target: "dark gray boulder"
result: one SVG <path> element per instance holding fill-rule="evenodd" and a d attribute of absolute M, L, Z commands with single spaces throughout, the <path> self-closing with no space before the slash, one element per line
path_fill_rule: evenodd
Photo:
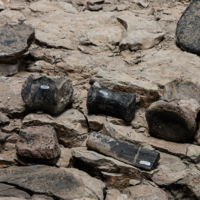
<path fill-rule="evenodd" d="M 68 105 L 72 103 L 73 99 L 73 88 L 71 79 L 63 77 L 50 77 L 46 76 L 36 77 L 34 75 L 30 75 L 26 80 L 22 87 L 21 95 L 23 100 L 26 104 L 29 109 L 37 111 L 44 111 L 54 115 L 58 114 L 62 112 L 66 109 Z"/>
<path fill-rule="evenodd" d="M 177 43 L 182 49 L 192 53 L 199 54 L 200 54 L 200 33 L 199 35 L 200 27 L 200 0 L 194 0 L 188 7 L 182 15 L 179 21 L 178 22 L 176 30 L 176 37 Z"/>
<path fill-rule="evenodd" d="M 23 23 L 22 23 L 15 25 L 11 25 L 7 24 L 0 28 L 0 62 L 7 63 L 16 63 L 23 55 L 28 49 L 28 48 L 33 41 L 35 36 L 34 31 L 35 30 L 31 27 L 30 27 Z"/>
<path fill-rule="evenodd" d="M 161 100 L 152 104 L 146 111 L 146 119 L 148 124 L 149 130 L 150 135 L 159 138 L 170 141 L 179 142 L 188 142 L 188 140 L 192 138 L 196 130 L 196 113 L 188 108 L 189 107 L 182 107 L 172 102 L 166 102 Z"/>

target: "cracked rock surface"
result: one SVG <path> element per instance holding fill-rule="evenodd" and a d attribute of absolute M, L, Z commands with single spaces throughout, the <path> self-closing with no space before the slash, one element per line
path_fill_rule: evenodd
<path fill-rule="evenodd" d="M 0 46 L 2 46 L 0 54 L 0 200 L 118 200 L 139 200 L 143 199 L 148 200 L 196 200 L 200 198 L 200 187 L 199 183 L 200 171 L 200 77 L 198 49 L 199 0 L 194 0 L 190 6 L 191 0 L 174 1 L 154 0 L 53 0 L 0 0 Z M 91 78 L 106 87 L 110 92 L 123 93 L 136 93 L 135 115 L 131 122 L 112 116 L 96 112 L 92 114 L 88 113 L 87 104 L 87 99 Z M 87 145 L 93 131 L 97 131 L 101 138 L 112 138 L 115 147 L 120 146 L 117 141 L 130 146 L 137 146 L 139 151 L 127 153 L 117 148 L 119 156 L 110 157 L 112 151 L 103 139 L 100 146 L 105 152 L 98 150 L 96 145 L 90 150 Z M 141 149 L 147 152 L 153 152 L 160 157 L 150 171 L 131 164 L 134 160 L 133 155 L 137 158 Z M 57 80 L 56 84 L 51 85 L 46 79 L 35 87 L 32 81 L 26 96 L 29 106 L 24 101 L 24 97 L 21 93 L 30 77 L 47 77 L 51 80 Z M 18 142 L 23 130 L 29 130 L 27 144 Z M 49 96 L 54 98 L 48 99 L 46 89 L 51 86 L 55 89 L 50 91 Z M 68 87 L 63 87 L 65 80 L 69 80 Z M 48 131 L 42 128 L 50 126 L 52 130 Z M 24 157 L 19 155 L 19 149 L 22 150 Z M 31 105 L 33 103 L 39 105 L 39 109 Z M 141 163 L 150 164 L 144 158 Z M 121 158 L 129 158 L 129 163 Z M 42 95 L 36 89 L 42 89 Z M 105 110 L 105 104 L 99 104 Z M 35 155 L 39 157 L 39 161 L 35 159 Z M 37 129 L 37 134 L 32 130 Z"/>

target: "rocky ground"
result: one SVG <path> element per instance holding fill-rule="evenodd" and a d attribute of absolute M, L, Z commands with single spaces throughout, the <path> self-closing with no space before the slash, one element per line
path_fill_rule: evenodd
<path fill-rule="evenodd" d="M 49 1 L 1 0 L 0 5 L 0 26 L 2 27 L 6 24 L 14 25 L 22 22 L 35 29 L 35 39 L 22 58 L 18 59 L 19 69 L 14 65 L 0 64 L 0 129 L 0 200 L 23 200 L 27 199 L 42 200 L 127 200 L 135 199 L 140 200 L 196 200 L 200 198 L 200 134 L 197 129 L 195 140 L 172 142 L 152 137 L 149 133 L 149 129 L 145 115 L 146 108 L 161 98 L 169 83 L 178 79 L 192 82 L 197 88 L 195 95 L 199 97 L 200 80 L 199 76 L 200 70 L 199 65 L 200 59 L 197 55 L 186 52 L 177 47 L 175 34 L 177 23 L 190 2 L 186 1 L 142 0 L 61 0 Z M 61 115 L 51 115 L 45 112 L 38 112 L 28 109 L 21 96 L 22 85 L 30 74 L 54 76 L 64 76 L 72 80 L 73 90 L 73 102 Z M 135 117 L 129 124 L 121 119 L 103 115 L 88 115 L 86 103 L 90 79 L 95 79 L 112 91 L 119 92 L 136 92 L 140 97 Z M 92 130 L 102 134 L 146 148 L 160 153 L 160 159 L 154 169 L 149 171 L 141 169 L 87 148 L 86 142 Z M 22 135 L 24 129 L 26 133 L 41 132 L 41 137 L 34 140 L 33 152 L 21 151 L 20 149 L 24 144 Z M 191 108 L 195 107 L 195 118 L 198 128 L 198 109 L 190 101 Z M 38 152 L 36 147 L 43 148 L 46 144 L 51 151 Z M 32 126 L 42 126 L 45 130 L 40 127 L 32 130 Z M 39 157 L 40 163 L 34 159 Z M 179 102 L 180 107 L 185 102 Z M 19 156 L 25 155 L 26 159 Z M 47 163 L 44 157 L 49 159 Z"/>

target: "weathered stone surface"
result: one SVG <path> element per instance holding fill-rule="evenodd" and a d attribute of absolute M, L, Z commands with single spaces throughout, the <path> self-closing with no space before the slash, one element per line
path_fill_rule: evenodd
<path fill-rule="evenodd" d="M 3 62 L 17 62 L 17 58 L 18 60 L 22 54 L 25 53 L 32 42 L 34 38 L 34 29 L 28 26 L 23 23 L 15 25 L 12 26 L 10 25 L 6 25 L 2 27 L 1 26 L 0 33 L 1 38 L 0 43 L 0 50 L 1 48 L 0 55 L 0 61 Z"/>
<path fill-rule="evenodd" d="M 146 110 L 146 117 L 149 128 L 149 131 L 152 136 L 160 138 L 166 140 L 177 142 L 185 142 L 192 138 L 196 130 L 196 115 L 193 111 L 186 107 L 182 107 L 172 102 L 170 102 L 159 101 L 154 103 Z"/>
<path fill-rule="evenodd" d="M 0 64 L 0 76 L 10 76 L 15 74 L 18 73 L 18 64 Z"/>
<path fill-rule="evenodd" d="M 4 183 L 18 186 L 22 189 L 28 190 L 32 192 L 50 196 L 54 198 L 66 200 L 71 199 L 92 198 L 96 200 L 103 200 L 104 198 L 103 192 L 105 185 L 101 181 L 91 177 L 87 174 L 76 169 L 64 169 L 66 168 L 61 169 L 47 166 L 43 165 L 35 165 L 28 167 L 14 167 L 6 169 L 0 170 L 0 183 Z M 48 181 L 52 179 L 54 181 Z"/>
<path fill-rule="evenodd" d="M 2 131 L 3 131 L 7 133 L 19 132 L 20 129 L 22 124 L 21 119 L 11 119 L 9 124 L 2 127 Z"/>
<path fill-rule="evenodd" d="M 56 131 L 59 142 L 63 144 L 64 146 L 69 147 L 74 147 L 81 146 L 86 139 L 87 137 L 87 126 L 86 121 L 84 115 L 77 110 L 73 109 L 70 109 L 56 117 L 53 117 L 47 114 L 30 114 L 25 117 L 23 121 L 23 126 L 33 126 L 50 125 L 54 127 Z"/>
<path fill-rule="evenodd" d="M 16 25 L 25 21 L 26 19 L 26 18 L 22 12 L 14 10 L 5 9 L 5 11 L 4 9 L 1 13 L 0 11 L 0 18 L 4 20 L 1 21 L 5 22 L 2 24 L 11 24 L 11 26 L 14 25 Z"/>
<path fill-rule="evenodd" d="M 26 192 L 22 190 L 18 189 L 14 186 L 1 183 L 0 184 L 0 199 L 4 200 L 3 199 L 4 196 L 5 200 L 7 199 L 9 200 L 9 198 L 12 199 L 12 197 L 16 197 L 16 200 L 19 198 L 19 200 L 24 199 L 22 200 L 27 199 L 31 198 L 30 197 L 30 195 Z"/>
<path fill-rule="evenodd" d="M 22 72 L 23 73 L 17 73 L 19 74 L 15 77 L 10 78 L 6 77 L 0 77 L 0 91 L 1 95 L 0 100 L 0 111 L 7 113 L 16 117 L 21 116 L 26 112 L 25 104 L 22 99 L 21 95 L 21 91 L 22 85 L 23 83 L 30 74 Z"/>
<path fill-rule="evenodd" d="M 151 170 L 156 167 L 157 163 L 159 159 L 159 153 L 154 151 L 150 150 L 134 145 L 130 143 L 124 142 L 105 135 L 94 132 L 92 132 L 87 142 L 88 149 L 89 148 L 95 150 L 101 153 L 115 158 L 121 161 L 132 165 L 139 168 L 147 170 Z"/>
<path fill-rule="evenodd" d="M 97 50 L 102 51 L 106 48 L 107 44 L 117 45 L 121 40 L 123 32 L 123 27 L 119 26 L 116 18 L 113 13 L 105 12 L 107 13 L 91 12 L 77 13 L 77 15 L 65 12 L 64 7 L 62 6 L 60 7 L 53 7 L 54 11 L 49 12 L 41 16 L 45 16 L 39 19 L 38 17 L 27 20 L 26 24 L 35 28 L 36 32 L 36 40 L 50 47 L 58 48 L 71 49 L 77 49 L 78 45 L 80 44 L 88 46 L 91 51 L 91 53 Z M 116 24 L 112 22 L 115 20 Z M 53 5 L 52 2 L 48 2 Z"/>
<path fill-rule="evenodd" d="M 136 80 L 138 79 L 133 77 L 125 73 L 120 73 L 117 71 L 113 71 L 101 70 L 101 68 L 97 74 L 96 73 L 95 79 L 112 91 L 121 92 L 136 93 L 140 95 L 141 101 L 140 105 L 146 107 L 148 107 L 151 103 L 152 102 L 158 100 L 160 96 L 159 94 L 159 90 L 158 86 L 144 79 L 140 80 Z"/>
<path fill-rule="evenodd" d="M 16 153 L 21 156 L 23 157 L 32 158 L 38 160 L 44 160 L 44 162 L 47 160 L 52 160 L 57 158 L 60 156 L 61 152 L 57 138 L 56 133 L 53 127 L 51 126 L 33 126 L 25 129 L 21 129 L 19 134 L 19 138 L 17 143 L 16 146 Z"/>
<path fill-rule="evenodd" d="M 185 177 L 187 174 L 189 170 L 187 169 L 187 165 L 182 162 L 180 158 L 168 154 L 162 153 L 160 153 L 160 158 L 157 169 L 154 173 L 151 179 L 153 180 L 153 182 L 160 186 L 167 186 L 177 182 L 179 180 Z"/>
<path fill-rule="evenodd" d="M 60 167 L 64 167 L 67 168 L 69 164 L 70 160 L 72 156 L 71 151 L 71 149 L 67 148 L 62 148 L 64 147 L 60 148 L 61 152 L 61 154 L 59 159 L 57 163 L 56 162 L 56 166 Z"/>
<path fill-rule="evenodd" d="M 71 50 L 75 49 L 74 48 L 72 43 L 69 39 L 65 38 L 67 39 L 62 39 L 56 38 L 56 35 L 50 33 L 46 33 L 39 30 L 36 30 L 35 36 L 36 40 L 37 40 L 41 43 L 48 46 L 48 47 L 59 48 L 63 48 Z"/>
<path fill-rule="evenodd" d="M 6 139 L 11 135 L 3 132 L 0 132 L 0 144 L 4 144 L 6 140 Z"/>
<path fill-rule="evenodd" d="M 179 79 L 177 79 L 171 82 L 170 82 L 164 86 L 164 90 L 161 99 L 167 101 L 176 101 L 182 107 L 187 107 L 197 113 L 198 113 L 200 105 L 200 89 L 199 85 L 194 83 L 190 81 L 186 81 Z"/>
<path fill-rule="evenodd" d="M 0 125 L 4 125 L 9 124 L 10 121 L 8 117 L 4 114 L 0 112 Z"/>
<path fill-rule="evenodd" d="M 121 118 L 128 122 L 131 122 L 135 115 L 136 104 L 136 100 L 137 94 L 133 93 L 117 93 L 109 90 L 104 86 L 100 84 L 96 81 L 94 80 L 90 80 L 91 86 L 88 92 L 87 100 L 87 104 L 88 114 L 102 114 L 113 115 L 117 117 Z"/>
<path fill-rule="evenodd" d="M 175 199 L 185 199 L 189 198 L 198 199 L 200 194 L 199 185 L 199 181 L 200 175 L 199 168 L 194 166 L 189 167 L 191 168 L 189 172 L 188 172 L 186 176 L 179 180 L 175 183 L 171 185 L 170 189 Z"/>
<path fill-rule="evenodd" d="M 63 112 L 69 104 L 71 104 L 73 100 L 72 98 L 73 92 L 73 88 L 72 84 L 71 79 L 63 77 L 46 77 L 48 76 L 37 77 L 32 75 L 27 78 L 27 79 L 23 85 L 21 94 L 24 101 L 28 107 L 28 108 L 39 111 L 45 111 L 54 115 Z"/>
<path fill-rule="evenodd" d="M 199 153 L 200 151 L 200 147 L 196 145 L 188 144 L 183 144 L 172 142 L 167 141 L 144 135 L 145 134 L 138 133 L 129 127 L 122 126 L 111 124 L 113 123 L 104 123 L 103 130 L 102 128 L 102 133 L 109 136 L 125 141 L 127 141 L 140 146 L 145 147 L 151 146 L 157 150 L 181 157 L 182 158 L 186 158 L 193 161 L 195 163 L 199 161 L 200 157 Z"/>
<path fill-rule="evenodd" d="M 185 50 L 193 53 L 200 54 L 200 50 L 199 45 L 200 39 L 198 31 L 200 27 L 199 18 L 200 17 L 199 12 L 199 0 L 196 0 L 192 2 L 185 11 L 178 22 L 176 30 L 176 36 L 177 42 L 180 47 Z"/>
<path fill-rule="evenodd" d="M 140 181 L 144 178 L 145 173 L 144 172 L 144 176 L 141 171 L 133 166 L 124 163 L 117 160 L 113 158 L 102 155 L 97 153 L 93 151 L 82 150 L 74 148 L 72 150 L 72 154 L 74 162 L 74 166 L 85 171 L 91 175 L 97 177 L 101 179 L 105 182 L 107 187 L 112 188 L 119 188 L 121 189 L 126 187 L 129 186 L 129 182 L 132 178 L 133 179 Z"/>
<path fill-rule="evenodd" d="M 16 165 L 16 160 L 17 158 L 15 148 L 14 146 L 15 146 L 14 144 L 12 149 L 7 147 L 8 145 L 7 146 L 5 145 L 9 143 L 6 143 L 4 146 L 4 148 L 2 152 L 1 154 L 0 152 L 0 168 L 4 168 L 9 167 L 15 165 Z M 0 151 L 1 153 L 1 148 Z"/>
<path fill-rule="evenodd" d="M 106 120 L 106 116 L 96 115 L 86 115 L 88 121 L 89 127 L 91 130 L 95 131 L 99 131 L 103 128 L 103 124 Z"/>
<path fill-rule="evenodd" d="M 38 61 L 30 65 L 27 69 L 28 71 L 33 72 L 50 72 L 55 70 L 55 69 L 51 64 L 44 61 L 45 60 L 42 60 Z"/>
<path fill-rule="evenodd" d="M 129 49 L 132 51 L 147 49 L 151 48 L 160 43 L 163 39 L 165 34 L 162 32 L 160 26 L 154 21 L 150 21 L 143 19 L 145 18 L 136 17 L 132 12 L 128 11 L 122 14 L 117 16 L 117 18 L 121 23 L 127 31 L 125 35 L 123 37 L 121 42 L 120 43 L 120 47 L 122 50 Z"/>
<path fill-rule="evenodd" d="M 167 195 L 162 189 L 155 187 L 154 187 L 150 185 L 138 185 L 136 186 L 128 187 L 128 188 L 123 190 L 121 194 L 120 191 L 119 191 L 115 189 L 109 190 L 107 192 L 106 200 L 114 200 L 118 199 L 129 200 L 134 200 L 132 199 L 138 200 L 142 199 L 143 200 L 154 200 L 159 199 L 168 200 Z"/>

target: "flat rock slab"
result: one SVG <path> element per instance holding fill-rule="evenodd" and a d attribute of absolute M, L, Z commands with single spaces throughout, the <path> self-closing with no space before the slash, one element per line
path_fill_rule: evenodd
<path fill-rule="evenodd" d="M 193 111 L 186 107 L 181 107 L 178 105 L 172 102 L 169 103 L 164 101 L 160 101 L 153 103 L 146 111 L 146 117 L 149 128 L 149 132 L 152 136 L 166 140 L 176 142 L 186 142 L 193 137 L 194 134 L 196 130 L 196 115 Z"/>
<path fill-rule="evenodd" d="M 29 127 L 25 129 L 21 129 L 19 135 L 18 141 L 16 145 L 16 151 L 18 155 L 29 158 L 38 159 L 42 160 L 40 159 L 48 160 L 57 158 L 60 156 L 61 152 L 57 138 L 56 133 L 53 127 L 48 125 L 49 126 L 37 126 Z"/>
<path fill-rule="evenodd" d="M 3 62 L 17 62 L 17 58 L 18 60 L 28 49 L 28 48 L 34 39 L 34 29 L 28 26 L 23 23 L 19 23 L 21 24 L 14 25 L 10 25 L 6 24 L 6 25 L 0 28 L 0 61 Z"/>
<path fill-rule="evenodd" d="M 121 141 L 117 139 L 107 136 L 94 132 L 92 132 L 87 142 L 88 149 L 89 148 L 95 150 L 101 153 L 115 158 L 121 161 L 132 165 L 139 168 L 147 170 L 152 170 L 156 165 L 161 155 L 157 152 L 140 147 L 126 142 Z"/>
<path fill-rule="evenodd" d="M 23 167 L 11 167 L 6 169 L 0 170 L 0 183 L 4 183 L 8 185 L 14 185 L 22 190 L 27 190 L 33 193 L 43 194 L 54 198 L 55 199 L 64 199 L 62 200 L 89 198 L 87 199 L 102 200 L 104 199 L 103 191 L 104 193 L 105 186 L 103 182 L 94 178 L 90 177 L 89 175 L 84 172 L 80 171 L 76 169 L 63 169 L 41 165 L 33 165 L 35 166 Z"/>
<path fill-rule="evenodd" d="M 23 85 L 21 93 L 23 101 L 24 101 L 29 108 L 34 110 L 41 111 L 45 111 L 51 114 L 55 115 L 60 113 L 64 111 L 69 104 L 72 103 L 73 88 L 71 79 L 70 79 L 63 77 L 51 77 L 45 76 L 37 77 L 33 75 L 30 75 L 27 79 Z"/>
<path fill-rule="evenodd" d="M 183 49 L 189 52 L 197 54 L 200 54 L 200 37 L 199 33 L 200 27 L 200 11 L 199 13 L 200 5 L 200 1 L 198 0 L 194 0 L 188 7 L 182 15 L 177 25 L 176 32 L 177 44 Z"/>

